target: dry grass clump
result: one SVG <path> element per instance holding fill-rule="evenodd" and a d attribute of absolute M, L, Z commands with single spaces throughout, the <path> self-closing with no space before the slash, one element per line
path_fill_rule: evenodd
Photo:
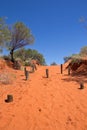
<path fill-rule="evenodd" d="M 4 69 L 6 66 L 5 60 L 1 59 L 0 60 L 0 70 Z"/>
<path fill-rule="evenodd" d="M 10 84 L 14 81 L 12 80 L 16 77 L 14 75 L 8 72 L 4 71 L 5 72 L 1 72 L 0 75 L 0 83 L 4 84 L 8 85 L 6 84 Z"/>

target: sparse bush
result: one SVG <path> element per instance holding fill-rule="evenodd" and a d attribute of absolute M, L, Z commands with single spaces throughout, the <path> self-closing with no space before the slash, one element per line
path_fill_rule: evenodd
<path fill-rule="evenodd" d="M 11 60 L 9 56 L 4 55 L 2 58 L 5 60 L 10 61 Z"/>
<path fill-rule="evenodd" d="M 83 56 L 87 56 L 87 46 L 85 46 L 81 48 L 80 55 Z"/>
<path fill-rule="evenodd" d="M 14 69 L 21 70 L 21 63 L 19 61 L 15 61 L 13 65 Z"/>
<path fill-rule="evenodd" d="M 66 56 L 62 59 L 64 59 L 64 63 L 68 62 L 71 58 L 71 56 Z"/>
<path fill-rule="evenodd" d="M 29 66 L 29 63 L 27 62 L 24 63 L 25 66 Z"/>
<path fill-rule="evenodd" d="M 75 54 L 71 56 L 72 64 L 74 63 L 78 63 L 78 65 L 81 61 L 81 57 L 80 54 Z"/>
<path fill-rule="evenodd" d="M 38 60 L 39 64 L 41 65 L 45 65 L 46 64 L 44 56 L 36 50 L 31 49 L 27 49 L 27 50 L 23 48 L 21 49 L 20 49 L 14 52 L 14 58 L 19 58 L 26 64 L 27 64 L 26 61 L 30 62 L 29 61 L 30 59 L 37 60 Z"/>
<path fill-rule="evenodd" d="M 17 58 L 16 58 L 13 64 L 14 69 L 16 69 L 20 70 L 22 65 L 22 61 L 19 57 Z"/>
<path fill-rule="evenodd" d="M 57 65 L 56 62 L 52 62 L 51 65 Z"/>
<path fill-rule="evenodd" d="M 16 77 L 8 72 L 4 72 L 0 74 L 0 83 L 5 84 L 11 84 L 13 82 L 13 78 L 14 78 Z"/>
<path fill-rule="evenodd" d="M 18 58 L 14 58 L 16 59 L 14 60 L 22 63 L 22 59 L 20 57 L 16 57 Z"/>

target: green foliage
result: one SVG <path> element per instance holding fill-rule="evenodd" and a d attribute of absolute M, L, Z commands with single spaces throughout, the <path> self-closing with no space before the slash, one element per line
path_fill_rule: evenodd
<path fill-rule="evenodd" d="M 34 38 L 32 34 L 31 33 L 29 28 L 26 28 L 28 27 L 21 22 L 18 22 L 14 24 L 11 31 L 12 37 L 11 38 L 10 47 L 9 45 L 10 49 L 11 49 L 15 50 L 26 45 L 31 44 L 34 42 Z"/>
<path fill-rule="evenodd" d="M 21 22 L 17 22 L 13 25 L 11 29 L 9 29 L 5 22 L 5 19 L 4 18 L 0 18 L 0 52 L 2 51 L 2 47 L 7 47 L 10 51 L 10 57 L 12 62 L 14 62 L 14 57 L 17 58 L 19 57 L 22 61 L 26 61 L 27 60 L 30 58 L 31 59 L 35 59 L 35 60 L 37 59 L 41 65 L 45 65 L 45 60 L 42 54 L 41 55 L 38 51 L 29 49 L 27 50 L 26 51 L 23 47 L 27 45 L 32 44 L 34 42 L 34 38 L 32 34 L 31 33 L 30 29 L 23 23 Z M 16 51 L 14 55 L 14 52 L 16 50 L 18 51 Z M 3 57 L 6 58 L 7 60 L 7 57 Z M 17 50 L 18 49 L 20 50 Z"/>
<path fill-rule="evenodd" d="M 26 60 L 25 49 L 24 48 L 20 48 L 20 49 L 14 52 L 14 56 L 15 60 L 16 58 L 20 58 L 23 62 L 24 61 Z"/>
<path fill-rule="evenodd" d="M 45 65 L 45 59 L 44 59 L 44 56 L 41 54 L 37 50 L 28 49 L 26 50 L 26 49 L 22 48 L 14 52 L 14 56 L 16 58 L 19 57 L 21 60 L 24 61 L 27 66 L 29 64 L 29 62 L 32 59 L 38 60 L 41 65 Z M 26 61 L 26 62 L 25 61 Z"/>
<path fill-rule="evenodd" d="M 11 34 L 9 29 L 5 22 L 5 18 L 0 18 L 0 49 L 2 52 L 2 47 L 5 47 L 7 44 L 11 39 Z"/>
<path fill-rule="evenodd" d="M 32 55 L 33 59 L 38 60 L 41 65 L 45 65 L 45 60 L 43 55 L 37 51 L 36 50 L 32 50 Z"/>
<path fill-rule="evenodd" d="M 28 27 L 21 22 L 19 22 L 15 23 L 12 27 L 11 32 L 11 40 L 9 45 L 8 43 L 8 49 L 9 47 L 11 57 L 11 61 L 14 62 L 14 55 L 13 55 L 15 50 L 25 46 L 33 43 L 34 42 L 34 38 L 32 34 L 31 33 L 29 28 L 26 28 Z"/>
<path fill-rule="evenodd" d="M 72 63 L 72 64 L 77 63 L 79 64 L 81 60 L 81 55 L 79 54 L 73 54 L 70 56 L 65 57 L 65 62 L 69 61 L 70 59 Z"/>

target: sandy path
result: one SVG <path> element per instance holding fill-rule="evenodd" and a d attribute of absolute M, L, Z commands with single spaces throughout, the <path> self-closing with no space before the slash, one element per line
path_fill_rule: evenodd
<path fill-rule="evenodd" d="M 61 76 L 60 72 L 60 68 L 59 66 L 55 66 L 47 67 L 40 66 L 36 72 L 32 74 L 31 73 L 28 81 L 25 81 L 25 79 L 23 71 L 13 71 L 16 75 L 16 77 L 15 82 L 11 85 L 4 86 L 6 85 L 4 85 L 0 86 L 0 130 L 87 130 L 87 87 L 86 89 L 87 83 L 85 83 L 85 89 L 81 90 L 77 88 L 79 88 L 79 84 L 74 81 L 70 81 L 64 80 L 68 78 L 66 70 Z M 10 103 L 5 103 L 5 99 L 7 95 L 8 94 L 13 94 L 14 98 L 14 101 Z M 49 70 L 49 78 L 45 78 L 45 69 L 48 68 Z"/>

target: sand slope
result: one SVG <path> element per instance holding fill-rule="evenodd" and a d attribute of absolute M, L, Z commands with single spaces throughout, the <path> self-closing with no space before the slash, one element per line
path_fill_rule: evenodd
<path fill-rule="evenodd" d="M 67 71 L 65 70 L 62 75 L 61 73 L 60 75 L 60 66 L 40 66 L 36 72 L 31 74 L 27 82 L 25 79 L 24 72 L 22 71 L 15 70 L 9 69 L 9 71 L 16 75 L 16 76 L 12 84 L 6 85 L 4 85 L 0 84 L 0 130 L 87 130 L 87 86 L 86 77 L 81 77 L 83 76 L 77 77 L 72 77 L 67 75 Z M 10 103 L 6 103 L 5 100 L 7 98 L 7 94 L 12 94 L 14 99 L 14 101 Z M 85 88 L 82 90 L 79 89 L 79 81 L 83 79 L 85 83 Z M 45 71 L 46 68 L 50 69 L 49 70 L 49 78 L 46 78 Z"/>

